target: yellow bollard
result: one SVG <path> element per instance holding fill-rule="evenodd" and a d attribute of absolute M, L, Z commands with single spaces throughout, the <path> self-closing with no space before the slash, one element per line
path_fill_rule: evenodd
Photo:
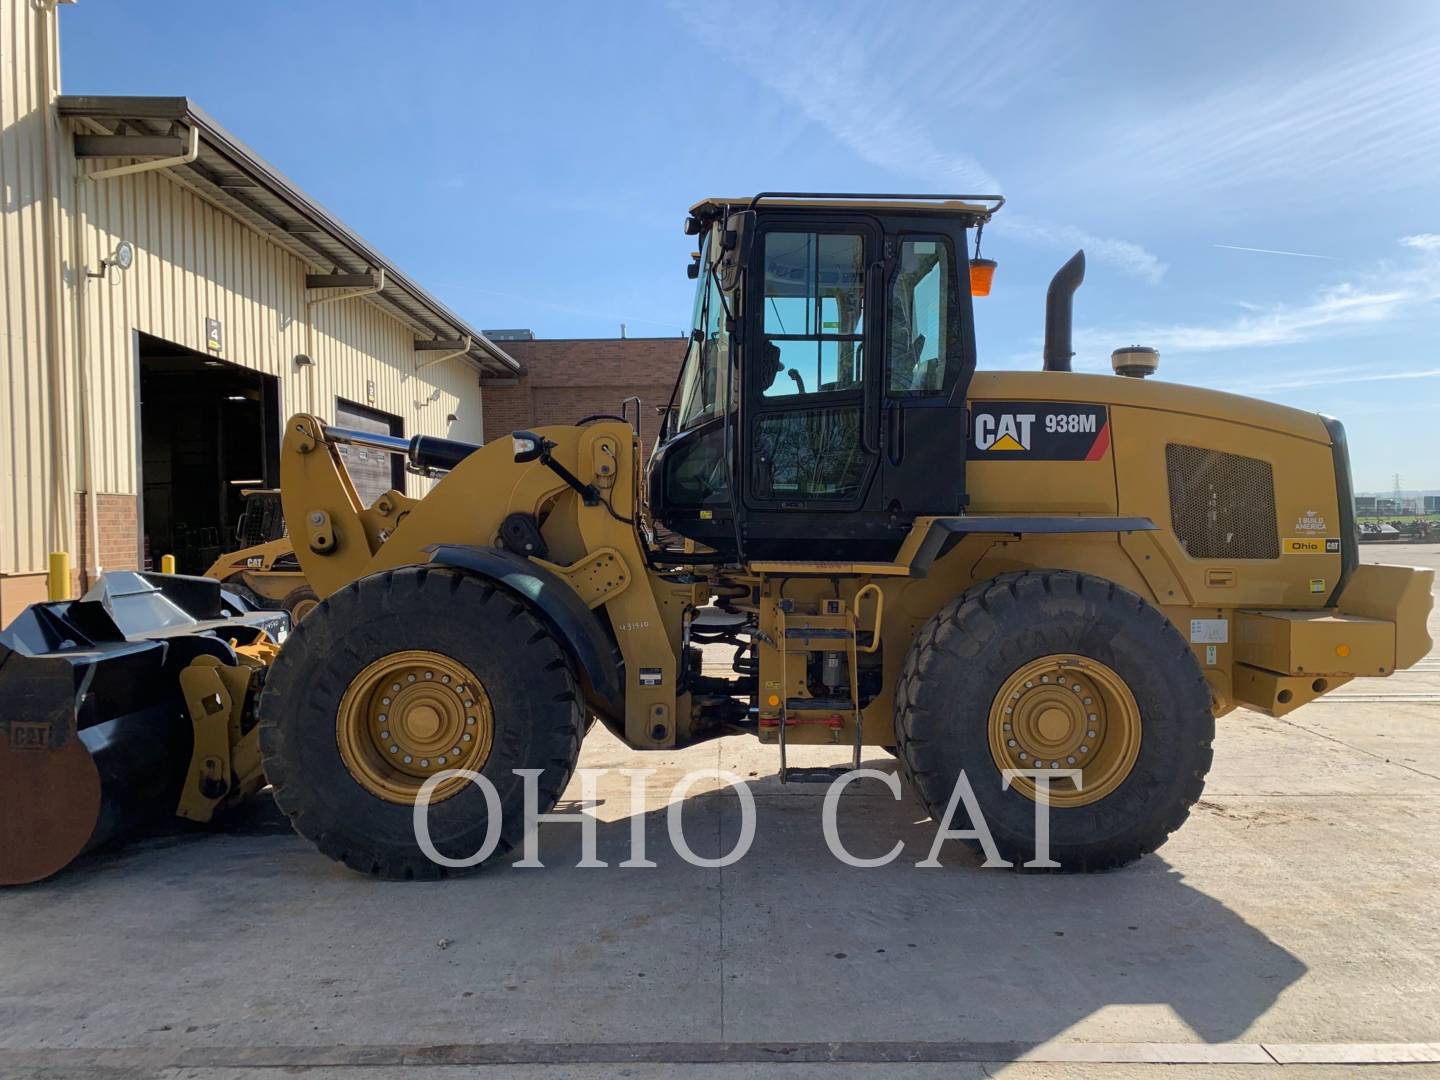
<path fill-rule="evenodd" d="M 176 574 L 176 560 L 172 553 L 161 556 L 161 572 L 165 574 Z"/>
<path fill-rule="evenodd" d="M 71 598 L 71 581 L 70 560 L 68 552 L 61 551 L 49 553 L 47 587 L 49 601 L 67 600 Z"/>

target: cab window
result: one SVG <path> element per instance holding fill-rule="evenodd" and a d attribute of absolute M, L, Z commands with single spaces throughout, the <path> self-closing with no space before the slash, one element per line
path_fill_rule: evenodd
<path fill-rule="evenodd" d="M 958 307 L 954 253 L 947 238 L 935 236 L 905 237 L 899 244 L 898 257 L 890 283 L 887 335 L 887 385 L 890 396 L 913 396 L 948 395 L 961 369 L 960 343 L 956 331 Z"/>
<path fill-rule="evenodd" d="M 709 240 L 707 236 L 701 255 L 702 276 L 697 287 L 692 327 L 694 331 L 682 370 L 678 390 L 676 430 L 683 430 L 719 415 L 725 358 L 728 353 L 729 342 L 724 319 L 724 304 L 714 275 L 707 272 Z"/>
<path fill-rule="evenodd" d="M 758 361 L 758 376 L 761 396 L 768 399 L 835 393 L 861 387 L 864 376 L 864 245 L 862 236 L 843 233 L 769 232 L 764 239 L 763 333 Z"/>

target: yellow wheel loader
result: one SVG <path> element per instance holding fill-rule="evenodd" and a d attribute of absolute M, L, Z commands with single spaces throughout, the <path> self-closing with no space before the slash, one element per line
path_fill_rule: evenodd
<path fill-rule="evenodd" d="M 698 280 L 690 347 L 645 477 L 634 430 L 618 417 L 518 433 L 470 452 L 335 428 L 308 414 L 287 423 L 282 452 L 282 498 L 297 558 L 322 602 L 295 630 L 269 672 L 258 710 L 265 771 L 297 831 L 354 869 L 397 879 L 445 874 L 417 843 L 413 805 L 428 784 L 433 848 L 449 860 L 467 860 L 496 828 L 494 859 L 521 841 L 526 770 L 534 770 L 540 813 L 565 789 L 590 715 L 636 750 L 668 750 L 739 732 L 774 746 L 782 780 L 804 779 L 786 765 L 789 745 L 836 744 L 858 764 L 865 747 L 889 748 L 924 807 L 943 819 L 964 776 L 1003 858 L 1022 864 L 1035 852 L 1036 800 L 1048 796 L 1051 858 L 1072 871 L 1120 866 L 1163 844 L 1202 793 L 1217 718 L 1239 706 L 1279 717 L 1358 676 L 1384 677 L 1427 654 L 1431 572 L 1359 564 L 1345 435 L 1338 421 L 1243 397 L 1150 380 L 1159 358 L 1141 346 L 1116 350 L 1113 376 L 1071 371 L 1070 301 L 1085 272 L 1082 253 L 1063 266 L 1048 291 L 1043 369 L 977 372 L 971 294 L 986 292 L 995 264 L 968 256 L 999 197 L 770 194 L 697 203 L 685 224 L 700 246 L 690 274 Z M 392 492 L 363 507 L 338 452 L 347 442 L 405 454 L 417 468 L 446 453 L 453 468 L 423 500 Z M 733 647 L 732 677 L 702 673 L 701 647 Z"/>
<path fill-rule="evenodd" d="M 1111 376 L 1071 371 L 1071 300 L 1085 273 L 1081 253 L 1059 270 L 1047 295 L 1043 367 L 1033 371 L 977 371 L 971 296 L 986 293 L 996 266 L 977 251 L 999 197 L 768 194 L 696 203 L 685 223 L 700 245 L 689 272 L 698 282 L 689 349 L 644 477 L 636 432 L 621 416 L 520 432 L 480 447 L 420 436 L 408 441 L 337 428 L 302 413 L 285 426 L 280 487 L 294 555 L 320 601 L 272 656 L 283 630 L 208 579 L 143 578 L 162 594 L 193 580 L 214 592 L 120 625 L 103 602 L 34 606 L 0 636 L 0 882 L 35 880 L 110 834 L 105 813 L 144 775 L 167 780 L 148 805 L 203 816 L 254 787 L 256 742 L 277 801 L 302 836 L 357 870 L 397 879 L 453 872 L 425 854 L 415 831 L 415 802 L 428 790 L 431 850 L 451 861 L 471 860 L 494 832 L 493 860 L 522 840 L 527 782 L 543 814 L 565 789 L 591 717 L 637 750 L 669 750 L 740 732 L 773 746 L 782 781 L 816 779 L 786 763 L 790 745 L 832 744 L 857 764 L 867 747 L 891 751 L 917 799 L 944 821 L 964 780 L 1001 856 L 1019 866 L 1034 856 L 1038 805 L 1048 802 L 1049 856 L 1068 871 L 1120 866 L 1161 845 L 1201 795 L 1217 719 L 1239 706 L 1279 717 L 1357 677 L 1385 677 L 1428 654 L 1432 572 L 1359 563 L 1345 434 L 1338 421 L 1243 397 L 1156 381 L 1153 349 L 1117 348 Z M 346 443 L 404 454 L 411 468 L 446 473 L 422 500 L 392 491 L 363 506 L 341 458 Z M 107 772 L 105 747 L 121 738 L 133 752 L 164 750 L 164 767 Z M 702 648 L 734 650 L 729 677 L 702 671 Z M 133 650 L 150 665 L 127 676 L 123 659 Z"/>
<path fill-rule="evenodd" d="M 305 580 L 288 538 L 278 490 L 248 488 L 241 491 L 245 507 L 235 534 L 242 548 L 220 556 L 203 575 L 221 582 L 256 608 L 287 611 L 296 623 L 318 604 L 318 598 Z"/>

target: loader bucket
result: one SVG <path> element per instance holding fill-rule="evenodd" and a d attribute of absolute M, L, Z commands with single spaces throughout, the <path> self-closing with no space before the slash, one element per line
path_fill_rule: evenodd
<path fill-rule="evenodd" d="M 209 579 L 115 571 L 104 576 L 83 600 L 32 604 L 0 633 L 0 885 L 24 884 L 48 877 L 82 854 L 160 815 L 174 813 L 191 763 L 195 730 L 178 675 L 198 657 L 213 657 L 227 667 L 238 664 L 233 642 L 250 642 L 265 634 L 282 641 L 289 628 L 284 612 L 256 612 Z"/>

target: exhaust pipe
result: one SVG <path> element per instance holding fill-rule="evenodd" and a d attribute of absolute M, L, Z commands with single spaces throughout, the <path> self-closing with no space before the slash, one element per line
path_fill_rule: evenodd
<path fill-rule="evenodd" d="M 1070 372 L 1073 354 L 1072 337 L 1073 295 L 1084 280 L 1085 266 L 1085 253 L 1081 249 L 1057 271 L 1047 290 L 1044 349 L 1044 370 Z"/>

